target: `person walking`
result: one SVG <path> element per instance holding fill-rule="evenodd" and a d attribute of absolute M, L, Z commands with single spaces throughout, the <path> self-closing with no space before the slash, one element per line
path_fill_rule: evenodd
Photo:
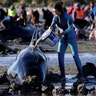
<path fill-rule="evenodd" d="M 53 10 L 54 14 L 54 16 L 51 24 L 49 28 L 51 28 L 53 30 L 57 26 L 61 29 L 62 29 L 62 33 L 61 31 L 58 33 L 58 37 L 60 38 L 58 46 L 58 58 L 59 64 L 61 75 L 61 87 L 64 88 L 65 88 L 66 80 L 65 72 L 64 63 L 64 58 L 65 52 L 68 46 L 70 47 L 72 54 L 72 55 L 74 59 L 79 73 L 78 78 L 78 79 L 82 80 L 81 79 L 83 76 L 82 70 L 82 66 L 78 53 L 78 48 L 76 38 L 76 33 L 74 31 L 73 22 L 72 18 L 68 13 L 64 12 L 60 3 L 56 3 L 54 6 Z"/>
<path fill-rule="evenodd" d="M 32 24 L 33 26 L 35 24 L 35 20 L 34 13 L 33 9 L 31 9 L 29 15 L 29 17 L 30 15 L 29 20 Z"/>
<path fill-rule="evenodd" d="M 18 24 L 24 27 L 28 26 L 27 25 L 27 13 L 24 5 L 23 4 L 20 8 L 20 11 L 18 15 L 19 15 L 16 21 L 17 23 Z"/>

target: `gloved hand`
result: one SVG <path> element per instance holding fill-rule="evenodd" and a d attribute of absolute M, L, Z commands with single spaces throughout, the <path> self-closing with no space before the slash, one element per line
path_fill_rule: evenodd
<path fill-rule="evenodd" d="M 54 28 L 52 26 L 49 26 L 48 30 L 49 29 L 53 30 Z"/>

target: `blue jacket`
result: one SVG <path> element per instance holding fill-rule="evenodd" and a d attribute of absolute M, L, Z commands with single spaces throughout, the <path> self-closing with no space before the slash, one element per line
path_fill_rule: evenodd
<path fill-rule="evenodd" d="M 54 16 L 52 21 L 51 25 L 54 29 L 56 26 L 56 25 L 64 30 L 63 33 L 65 38 L 67 38 L 67 40 L 77 39 L 76 38 L 76 33 L 74 31 L 73 22 L 72 18 L 69 14 L 65 13 L 60 16 Z"/>
<path fill-rule="evenodd" d="M 96 6 L 94 6 L 94 8 L 90 11 L 89 16 L 92 16 L 93 20 L 96 20 Z"/>

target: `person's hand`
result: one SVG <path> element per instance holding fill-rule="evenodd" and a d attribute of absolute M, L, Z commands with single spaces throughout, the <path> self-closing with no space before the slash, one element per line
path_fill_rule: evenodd
<path fill-rule="evenodd" d="M 62 33 L 58 33 L 58 37 L 62 37 L 63 34 Z"/>
<path fill-rule="evenodd" d="M 53 27 L 52 26 L 49 26 L 48 30 L 49 29 L 53 30 Z"/>

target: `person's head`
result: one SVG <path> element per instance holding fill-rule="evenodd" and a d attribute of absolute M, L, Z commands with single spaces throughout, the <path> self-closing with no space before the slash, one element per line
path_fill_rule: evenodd
<path fill-rule="evenodd" d="M 54 14 L 59 16 L 64 13 L 64 11 L 61 4 L 57 2 L 54 6 L 53 9 Z"/>
<path fill-rule="evenodd" d="M 21 11 L 24 11 L 25 10 L 25 6 L 23 4 L 20 8 Z"/>
<path fill-rule="evenodd" d="M 75 10 L 79 10 L 80 8 L 80 3 L 76 2 L 74 4 L 74 8 Z"/>
<path fill-rule="evenodd" d="M 67 8 L 66 10 L 65 5 L 62 1 L 57 2 L 60 3 L 62 7 L 64 12 L 67 12 Z"/>
<path fill-rule="evenodd" d="M 92 1 L 90 1 L 90 8 L 93 8 L 94 6 L 94 2 Z"/>
<path fill-rule="evenodd" d="M 57 2 L 60 3 L 63 9 L 64 6 L 64 3 L 61 1 Z"/>

